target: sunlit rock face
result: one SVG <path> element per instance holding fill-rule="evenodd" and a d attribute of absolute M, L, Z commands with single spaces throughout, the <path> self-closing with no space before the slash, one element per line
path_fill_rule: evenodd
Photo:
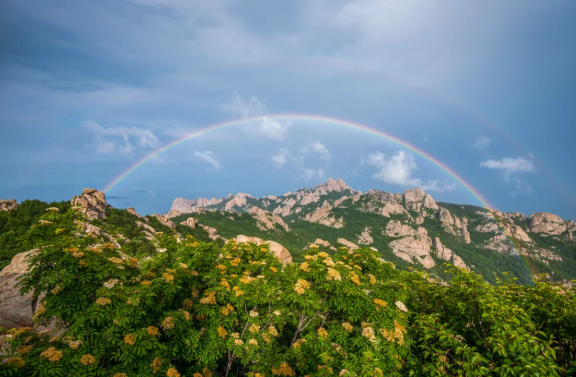
<path fill-rule="evenodd" d="M 15 209 L 17 209 L 19 205 L 15 199 L 12 199 L 8 200 L 0 200 L 0 211 L 9 211 Z"/>
<path fill-rule="evenodd" d="M 106 211 L 107 205 L 106 198 L 104 193 L 95 189 L 87 188 L 83 190 L 83 193 L 78 196 L 74 196 L 71 201 L 72 206 L 79 206 L 83 208 L 83 212 L 88 220 L 102 219 L 100 220 L 106 219 Z"/>

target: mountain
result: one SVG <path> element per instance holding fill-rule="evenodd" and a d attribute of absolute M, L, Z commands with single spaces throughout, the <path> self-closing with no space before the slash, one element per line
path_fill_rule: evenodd
<path fill-rule="evenodd" d="M 402 268 L 414 267 L 424 269 L 437 278 L 443 279 L 446 262 L 478 272 L 488 281 L 492 282 L 507 271 L 524 283 L 530 283 L 533 274 L 546 273 L 556 280 L 576 279 L 576 223 L 571 220 L 565 221 L 556 215 L 540 212 L 527 216 L 518 212 L 504 213 L 495 209 L 437 202 L 421 189 L 408 189 L 402 194 L 371 190 L 363 194 L 351 188 L 341 179 L 328 181 L 312 188 L 304 188 L 278 196 L 256 198 L 246 193 L 230 194 L 225 198 L 175 199 L 166 217 L 176 224 L 193 223 L 208 232 L 211 239 L 223 242 L 240 234 L 245 234 L 279 242 L 288 249 L 295 261 L 301 261 L 305 249 L 312 244 L 334 251 L 339 246 L 372 248 L 381 253 L 383 258 Z"/>

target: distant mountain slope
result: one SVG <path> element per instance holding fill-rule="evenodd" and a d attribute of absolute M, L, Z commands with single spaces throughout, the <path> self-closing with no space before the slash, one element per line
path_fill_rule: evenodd
<path fill-rule="evenodd" d="M 438 203 L 421 189 L 408 189 L 401 195 L 372 190 L 364 194 L 351 188 L 342 179 L 330 180 L 313 188 L 304 188 L 278 196 L 255 198 L 245 192 L 223 198 L 190 200 L 177 198 L 167 216 L 179 223 L 191 218 L 201 226 L 210 228 L 215 235 L 227 239 L 243 234 L 277 241 L 286 247 L 297 261 L 301 259 L 304 248 L 314 243 L 329 250 L 342 245 L 367 246 L 377 249 L 385 259 L 393 262 L 403 269 L 412 266 L 425 269 L 440 278 L 444 275 L 442 264 L 446 262 L 477 271 L 492 282 L 505 271 L 509 271 L 525 283 L 530 282 L 532 274 L 549 273 L 555 280 L 568 280 L 576 278 L 576 224 L 571 220 L 565 221 L 553 214 L 537 213 L 527 216 L 517 212 L 511 213 L 476 206 Z M 268 225 L 263 225 L 263 218 L 267 218 Z"/>

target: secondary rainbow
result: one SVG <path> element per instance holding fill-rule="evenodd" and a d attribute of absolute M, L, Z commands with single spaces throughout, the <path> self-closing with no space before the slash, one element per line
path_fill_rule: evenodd
<path fill-rule="evenodd" d="M 419 148 L 411 144 L 381 130 L 351 121 L 324 116 L 308 114 L 270 114 L 268 115 L 232 120 L 211 125 L 192 132 L 168 144 L 153 151 L 141 159 L 118 175 L 103 188 L 103 192 L 107 193 L 118 185 L 139 168 L 155 157 L 187 141 L 204 135 L 208 133 L 236 126 L 245 125 L 265 119 L 281 120 L 286 121 L 304 121 L 318 124 L 339 126 L 362 131 L 381 137 L 407 149 L 424 158 L 445 172 L 458 182 L 484 207 L 493 208 L 485 197 L 484 197 L 468 182 L 461 176 L 448 166 L 430 154 Z"/>

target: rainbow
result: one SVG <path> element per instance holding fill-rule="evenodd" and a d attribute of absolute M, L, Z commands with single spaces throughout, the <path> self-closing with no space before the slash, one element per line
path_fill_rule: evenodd
<path fill-rule="evenodd" d="M 107 193 L 117 186 L 133 173 L 152 159 L 169 150 L 189 140 L 208 134 L 208 133 L 236 126 L 247 125 L 265 119 L 271 119 L 281 121 L 304 121 L 319 124 L 340 126 L 367 132 L 371 134 L 385 139 L 411 151 L 415 154 L 420 156 L 432 163 L 454 179 L 463 187 L 484 207 L 493 208 L 486 198 L 481 195 L 470 183 L 448 166 L 430 154 L 415 146 L 392 135 L 375 128 L 351 121 L 324 116 L 307 114 L 272 114 L 268 115 L 238 119 L 215 124 L 209 126 L 192 132 L 157 149 L 148 154 L 118 175 L 111 180 L 102 190 Z"/>

